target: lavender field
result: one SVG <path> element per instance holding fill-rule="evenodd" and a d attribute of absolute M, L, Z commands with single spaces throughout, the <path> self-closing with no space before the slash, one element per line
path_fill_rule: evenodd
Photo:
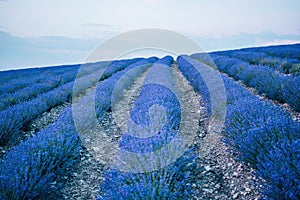
<path fill-rule="evenodd" d="M 300 44 L 250 48 L 182 55 L 175 58 L 171 56 L 127 59 L 80 64 L 4 71 L 0 73 L 0 199 L 6 200 L 61 199 L 127 199 L 300 199 Z"/>

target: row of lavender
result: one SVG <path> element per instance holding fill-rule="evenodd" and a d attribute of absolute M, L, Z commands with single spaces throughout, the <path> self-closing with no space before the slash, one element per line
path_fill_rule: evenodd
<path fill-rule="evenodd" d="M 74 81 L 77 76 L 78 71 L 79 67 L 78 65 L 63 67 L 59 68 L 55 67 L 52 69 L 46 70 L 36 74 L 35 73 L 30 77 L 20 77 L 13 81 L 9 80 L 6 81 L 6 84 L 1 87 L 0 88 L 1 93 L 0 98 L 1 99 L 0 104 L 0 111 L 5 109 L 13 105 L 19 104 L 23 102 L 34 98 L 41 94 L 49 91 L 60 86 L 69 82 Z M 95 71 L 105 67 L 110 62 L 100 62 L 98 63 L 94 63 L 86 64 L 85 71 L 80 73 L 82 75 L 87 75 L 92 73 Z M 38 72 L 41 70 L 37 70 Z"/>
<path fill-rule="evenodd" d="M 260 100 L 246 89 L 240 86 L 225 76 L 222 76 L 226 90 L 227 100 L 227 115 L 225 124 L 226 128 L 225 133 L 226 142 L 232 146 L 238 153 L 239 157 L 243 162 L 248 163 L 255 169 L 257 174 L 265 180 L 265 190 L 263 191 L 267 198 L 272 199 L 299 199 L 300 195 L 299 184 L 300 186 L 300 177 L 299 173 L 300 169 L 300 123 L 293 120 L 289 113 L 285 111 L 282 107 L 273 105 L 271 102 Z M 201 87 L 202 83 L 202 77 L 191 63 L 195 63 L 195 60 L 190 62 L 193 58 L 182 56 L 178 58 L 178 64 L 185 77 L 189 80 L 197 92 L 201 92 L 206 87 Z M 207 65 L 197 62 L 198 67 L 207 68 Z"/>
<path fill-rule="evenodd" d="M 24 84 L 28 86 L 27 87 L 17 90 L 16 91 L 15 85 L 8 84 L 9 88 L 9 91 L 14 89 L 14 92 L 7 92 L 0 95 L 1 102 L 0 103 L 0 111 L 5 109 L 11 106 L 22 103 L 22 102 L 27 101 L 39 95 L 39 94 L 47 92 L 54 89 L 55 88 L 67 83 L 73 81 L 76 77 L 77 70 L 73 70 L 69 72 L 59 73 L 40 75 L 36 76 L 38 77 L 38 81 L 33 83 L 31 82 L 25 82 L 24 80 Z"/>
<path fill-rule="evenodd" d="M 240 60 L 236 58 L 225 57 L 225 56 L 212 55 L 212 61 L 200 54 L 195 54 L 191 57 L 198 59 L 202 62 L 208 63 L 211 67 L 216 66 L 220 71 L 224 72 L 236 80 L 240 80 L 247 86 L 255 88 L 260 94 L 265 94 L 269 98 L 278 101 L 282 103 L 288 103 L 291 107 L 297 111 L 300 111 L 300 87 L 296 87 L 300 85 L 300 76 L 296 77 L 283 75 L 285 74 L 278 73 L 271 68 L 267 66 L 261 66 L 251 65 L 248 63 Z"/>
<path fill-rule="evenodd" d="M 79 65 L 69 65 L 71 66 L 61 67 L 63 66 L 56 67 L 34 68 L 31 69 L 15 70 L 0 72 L 0 78 L 1 82 L 0 87 L 0 94 L 10 93 L 24 88 L 32 85 L 39 82 L 43 82 L 48 79 L 44 78 L 55 76 L 61 74 L 65 72 L 71 72 L 69 73 L 75 72 L 79 69 Z"/>
<path fill-rule="evenodd" d="M 173 61 L 172 57 L 168 56 L 155 63 L 148 73 L 139 95 L 130 114 L 130 119 L 127 131 L 123 134 L 119 144 L 120 151 L 117 159 L 119 162 L 115 163 L 110 169 L 104 172 L 105 181 L 100 186 L 100 195 L 99 199 L 166 199 L 185 199 L 192 193 L 190 175 L 195 169 L 195 160 L 197 156 L 193 148 L 189 148 L 177 157 L 181 147 L 179 140 L 176 148 L 172 148 L 168 147 L 169 143 L 177 137 L 180 124 L 181 114 L 181 108 L 174 89 L 170 66 Z M 169 150 L 161 150 L 166 148 Z"/>
<path fill-rule="evenodd" d="M 226 56 L 239 59 L 246 62 L 249 62 L 249 64 L 254 65 L 267 66 L 279 72 L 286 74 L 291 74 L 295 76 L 299 76 L 300 74 L 300 60 L 293 58 L 286 58 L 288 57 L 283 58 L 272 56 L 265 52 L 259 52 L 249 49 L 242 49 L 240 50 L 234 50 L 219 52 L 213 53 L 211 54 Z"/>
<path fill-rule="evenodd" d="M 44 93 L 40 93 L 37 97 L 27 101 L 22 102 L 18 104 L 7 108 L 7 109 L 0 111 L 0 145 L 4 146 L 10 143 L 15 143 L 16 140 L 22 136 L 21 131 L 31 120 L 35 119 L 39 116 L 44 112 L 56 106 L 68 101 L 72 99 L 73 88 L 75 80 L 73 80 L 54 89 Z M 98 66 L 99 70 L 97 70 L 96 66 L 88 67 L 87 68 L 76 81 L 81 83 L 79 88 L 76 88 L 78 93 L 82 92 L 98 81 L 98 79 L 93 78 L 99 74 L 99 72 L 104 71 L 104 68 L 107 63 L 99 63 Z M 133 62 L 140 59 L 135 59 L 133 60 L 126 60 L 116 61 L 112 62 L 106 70 L 101 78 L 104 79 L 110 76 L 117 71 L 121 70 Z M 90 81 L 95 80 L 97 81 Z"/>
<path fill-rule="evenodd" d="M 283 45 L 273 46 L 263 47 L 249 48 L 249 50 L 252 50 L 256 52 L 263 52 L 268 54 L 269 55 L 281 58 L 285 58 L 298 59 L 300 62 L 300 57 L 299 53 L 300 49 L 300 44 L 295 44 L 293 45 Z"/>
<path fill-rule="evenodd" d="M 60 189 L 62 185 L 53 184 L 59 175 L 67 176 L 69 170 L 78 160 L 82 146 L 81 140 L 73 121 L 72 111 L 71 106 L 63 110 L 57 121 L 46 128 L 40 131 L 34 136 L 14 147 L 5 155 L 0 164 L 0 199 L 35 199 L 44 197 L 50 192 L 56 191 Z M 99 117 L 110 108 L 107 102 L 110 102 L 114 86 L 123 75 L 129 70 L 137 66 L 144 64 L 150 64 L 156 60 L 156 58 L 151 58 L 147 60 L 143 59 L 135 59 L 117 62 L 120 67 L 114 62 L 110 70 L 115 71 L 116 68 L 121 69 L 129 63 L 134 63 L 127 66 L 124 70 L 115 73 L 110 77 L 99 84 L 96 89 L 96 95 L 101 97 L 101 101 L 96 106 L 97 113 Z M 108 94 L 103 97 L 103 93 Z"/>

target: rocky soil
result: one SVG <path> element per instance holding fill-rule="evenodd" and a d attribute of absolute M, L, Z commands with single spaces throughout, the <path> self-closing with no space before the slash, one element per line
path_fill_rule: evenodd
<path fill-rule="evenodd" d="M 194 182 L 192 186 L 195 190 L 195 194 L 191 199 L 227 199 L 258 199 L 260 195 L 258 191 L 259 181 L 253 174 L 253 170 L 250 168 L 236 161 L 236 157 L 230 153 L 228 148 L 222 141 L 222 132 L 218 130 L 219 122 L 212 120 L 208 120 L 206 115 L 202 108 L 205 107 L 201 101 L 201 97 L 197 95 L 187 81 L 174 64 L 173 69 L 173 74 L 175 85 L 177 89 L 177 93 L 181 94 L 182 98 L 191 99 L 191 97 L 198 97 L 200 104 L 199 110 L 195 111 L 200 113 L 199 124 L 196 137 L 193 144 L 196 145 L 199 151 L 199 156 L 197 170 L 193 175 Z"/>
<path fill-rule="evenodd" d="M 110 153 L 109 147 L 104 147 L 97 151 L 97 156 L 93 150 L 93 146 L 87 146 L 85 150 L 81 154 L 81 161 L 77 167 L 75 168 L 72 176 L 60 181 L 64 182 L 65 186 L 63 190 L 63 194 L 61 195 L 61 199 L 69 200 L 72 199 L 80 200 L 95 199 L 99 196 L 99 185 L 103 180 L 102 175 L 103 171 L 109 167 L 111 161 L 110 158 L 114 156 L 112 155 L 113 148 Z M 135 100 L 138 96 L 139 92 L 147 73 L 147 70 L 135 80 L 131 87 L 124 91 L 123 99 L 117 103 L 112 110 L 112 112 L 107 113 L 103 119 L 100 123 L 99 130 L 109 137 L 111 143 L 117 145 L 118 140 L 121 136 L 123 127 L 120 126 L 126 124 L 127 117 L 133 105 Z M 103 152 L 99 151 L 103 150 Z"/>

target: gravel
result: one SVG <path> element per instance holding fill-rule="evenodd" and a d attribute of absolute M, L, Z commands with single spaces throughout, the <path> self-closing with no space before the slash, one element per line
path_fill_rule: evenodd
<path fill-rule="evenodd" d="M 58 117 L 63 109 L 71 105 L 71 103 L 67 102 L 66 102 L 61 105 L 55 107 L 44 113 L 35 119 L 30 122 L 27 126 L 24 126 L 20 133 L 21 136 L 18 139 L 18 140 L 8 144 L 7 146 L 0 147 L 0 158 L 2 158 L 13 146 L 18 145 L 21 141 L 26 140 L 33 136 L 34 135 L 39 131 L 45 128 L 49 125 L 55 122 L 55 121 Z"/>
<path fill-rule="evenodd" d="M 100 147 L 96 145 L 90 145 L 92 146 L 85 146 L 85 150 L 81 152 L 81 160 L 78 166 L 74 169 L 73 175 L 65 180 L 60 180 L 65 186 L 61 195 L 61 199 L 69 200 L 72 199 L 80 200 L 95 199 L 99 196 L 99 184 L 103 181 L 102 174 L 105 169 L 108 169 L 111 163 L 111 159 L 113 156 L 113 147 Z M 127 118 L 132 107 L 133 107 L 135 100 L 139 95 L 140 90 L 146 75 L 147 71 L 138 77 L 130 88 L 124 91 L 124 95 L 121 101 L 119 101 L 111 112 L 106 113 L 102 120 L 100 121 L 99 126 L 97 131 L 102 131 L 105 135 L 109 137 L 111 143 L 117 145 L 117 143 L 120 138 L 125 127 L 119 126 L 126 124 Z M 99 145 L 103 145 L 102 140 L 98 138 L 99 140 Z M 94 150 L 95 146 L 97 146 L 96 156 Z"/>
<path fill-rule="evenodd" d="M 23 134 L 25 136 L 25 140 L 26 139 L 33 136 L 34 135 L 39 131 L 45 128 L 49 125 L 55 122 L 56 120 L 59 116 L 62 110 L 67 107 L 71 106 L 71 104 L 70 102 L 66 102 L 61 105 L 59 105 L 55 107 L 44 113 L 35 119 L 31 121 L 29 125 L 25 127 L 23 131 L 24 131 Z"/>
<path fill-rule="evenodd" d="M 218 121 L 210 120 L 208 118 L 204 111 L 204 106 L 201 100 L 201 97 L 197 95 L 178 69 L 176 65 L 173 65 L 173 75 L 177 91 L 182 98 L 186 97 L 187 98 L 198 96 L 200 103 L 200 110 L 196 110 L 196 112 L 200 113 L 199 125 L 197 134 L 194 140 L 194 144 L 197 148 L 199 152 L 199 158 L 197 164 L 197 170 L 192 175 L 192 186 L 195 192 L 191 199 L 220 199 L 224 200 L 235 199 L 256 199 L 260 198 L 259 189 L 262 185 L 256 184 L 261 181 L 253 174 L 253 170 L 244 164 L 236 161 L 237 159 L 234 154 L 230 153 L 231 149 L 222 142 L 223 134 L 207 130 L 218 130 L 219 125 Z"/>

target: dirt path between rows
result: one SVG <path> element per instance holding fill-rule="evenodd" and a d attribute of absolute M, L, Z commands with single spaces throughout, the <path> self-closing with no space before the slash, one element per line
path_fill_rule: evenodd
<path fill-rule="evenodd" d="M 99 195 L 99 184 L 103 181 L 102 174 L 104 170 L 108 169 L 112 158 L 114 154 L 114 145 L 117 145 L 117 141 L 121 136 L 123 128 L 119 125 L 126 125 L 126 117 L 132 107 L 135 100 L 138 96 L 139 92 L 147 73 L 147 70 L 138 76 L 130 88 L 126 89 L 123 94 L 123 98 L 118 101 L 115 105 L 112 112 L 107 112 L 100 124 L 100 125 L 96 131 L 103 132 L 99 135 L 105 134 L 108 138 L 104 140 L 110 139 L 111 144 L 104 144 L 102 138 L 98 138 L 99 142 L 95 142 L 99 145 L 86 146 L 84 151 L 81 152 L 81 160 L 79 164 L 74 171 L 72 177 L 66 177 L 65 176 L 66 180 L 61 180 L 65 182 L 65 186 L 61 198 L 67 200 L 74 199 L 79 200 L 96 199 Z M 95 156 L 94 152 L 94 148 L 97 148 L 97 155 Z M 99 149 L 104 150 L 100 153 Z"/>
<path fill-rule="evenodd" d="M 222 141 L 222 135 L 214 132 L 215 127 L 217 131 L 219 125 L 217 121 L 209 120 L 207 116 L 203 111 L 204 104 L 202 103 L 201 98 L 198 94 L 196 94 L 188 82 L 183 76 L 175 63 L 172 67 L 173 78 L 178 95 L 185 101 L 192 101 L 197 96 L 200 101 L 200 105 L 199 110 L 190 111 L 201 114 L 199 125 L 197 132 L 197 134 L 194 140 L 194 144 L 198 147 L 199 155 L 197 170 L 193 175 L 194 180 L 192 186 L 195 190 L 195 195 L 190 199 L 218 199 L 222 200 L 237 199 L 253 199 L 258 199 L 260 195 L 255 184 L 259 182 L 252 173 L 252 170 L 246 166 L 244 166 L 240 163 L 236 162 L 236 158 L 228 152 L 228 148 Z"/>

